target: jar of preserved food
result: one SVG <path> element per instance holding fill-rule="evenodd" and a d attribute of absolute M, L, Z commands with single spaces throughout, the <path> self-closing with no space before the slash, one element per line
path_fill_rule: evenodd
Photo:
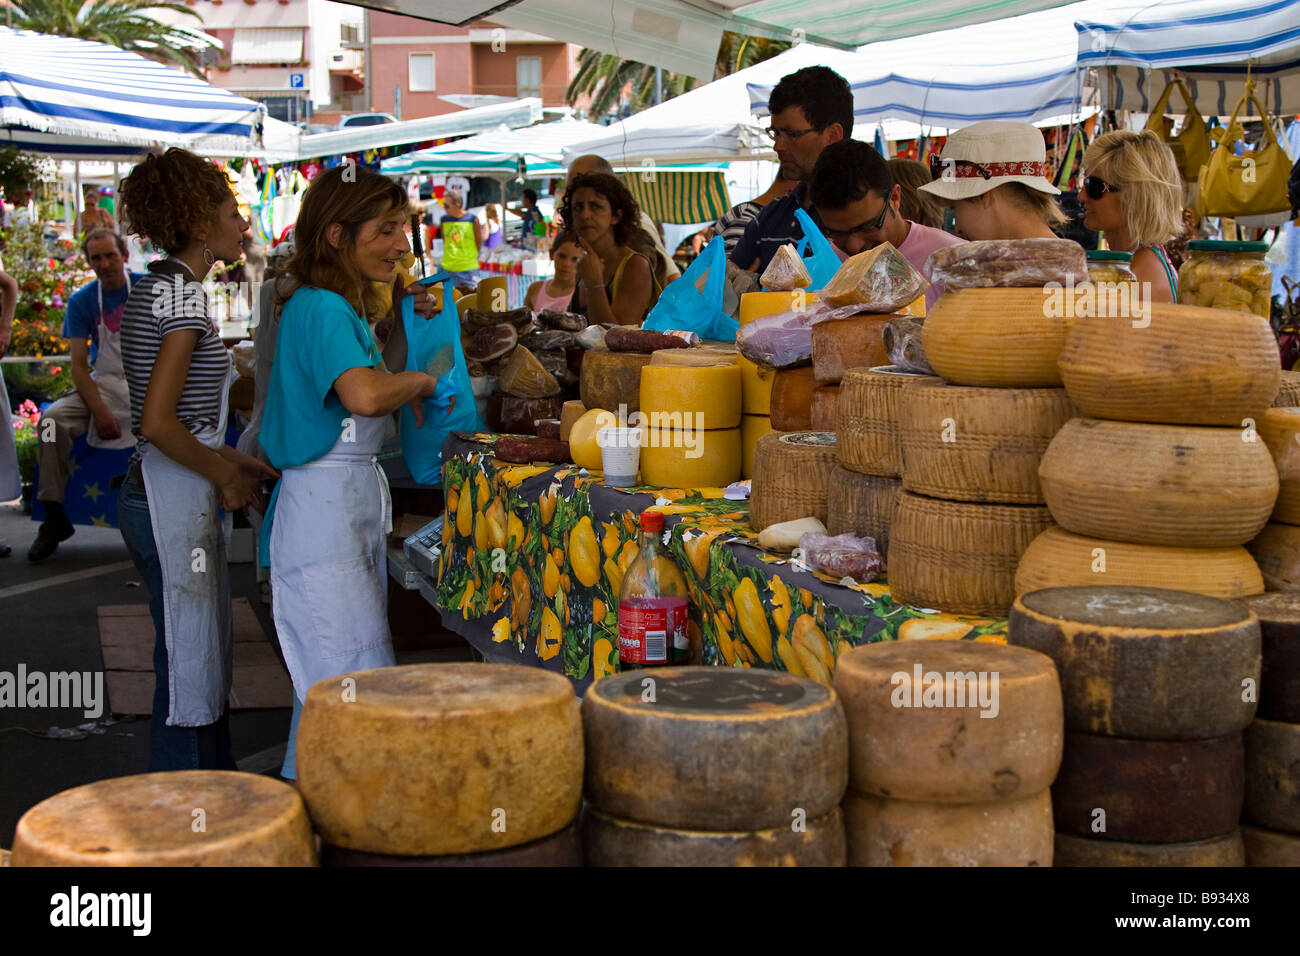
<path fill-rule="evenodd" d="M 1263 242 L 1241 242 L 1197 240 L 1188 243 L 1189 255 L 1179 272 L 1178 299 L 1179 303 L 1252 312 L 1267 319 L 1270 315 L 1273 274 L 1264 257 L 1269 245 Z"/>
<path fill-rule="evenodd" d="M 1106 250 L 1092 250 L 1087 252 L 1087 267 L 1090 281 L 1096 284 L 1108 282 L 1137 282 L 1136 276 L 1131 269 L 1132 253 Z"/>

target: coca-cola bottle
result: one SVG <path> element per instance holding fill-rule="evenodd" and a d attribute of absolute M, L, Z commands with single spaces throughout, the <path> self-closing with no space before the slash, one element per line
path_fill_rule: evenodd
<path fill-rule="evenodd" d="M 689 658 L 687 630 L 688 599 L 685 581 L 676 565 L 663 550 L 660 540 L 664 524 L 662 513 L 646 511 L 640 515 L 639 552 L 623 576 L 617 610 L 620 669 L 687 663 Z"/>

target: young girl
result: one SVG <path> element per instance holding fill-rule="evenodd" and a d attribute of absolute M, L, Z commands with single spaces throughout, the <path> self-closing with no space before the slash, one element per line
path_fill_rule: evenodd
<path fill-rule="evenodd" d="M 585 254 L 578 266 L 579 286 L 569 310 L 586 315 L 592 323 L 640 325 L 658 297 L 650 262 L 646 257 L 628 246 L 639 223 L 640 211 L 635 199 L 623 184 L 613 175 L 595 172 L 579 175 L 567 184 L 562 205 L 562 218 L 566 229 L 575 233 Z"/>
<path fill-rule="evenodd" d="M 524 306 L 536 312 L 548 309 L 567 312 L 575 290 L 578 264 L 584 255 L 577 238 L 571 231 L 565 230 L 557 235 L 552 246 L 551 255 L 555 271 L 553 278 L 532 283 L 526 293 Z"/>

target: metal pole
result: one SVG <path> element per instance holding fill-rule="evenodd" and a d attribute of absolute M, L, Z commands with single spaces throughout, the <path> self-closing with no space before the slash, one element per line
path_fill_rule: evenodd
<path fill-rule="evenodd" d="M 662 69 L 659 65 L 654 67 L 654 105 L 658 105 L 663 102 Z"/>
<path fill-rule="evenodd" d="M 81 160 L 77 159 L 74 163 L 74 175 L 75 189 L 72 203 L 73 217 L 69 223 L 72 240 L 75 243 L 77 239 L 76 224 L 76 217 L 75 219 L 78 198 L 82 197 L 81 166 Z M 83 211 L 83 221 L 84 219 L 84 209 Z"/>
<path fill-rule="evenodd" d="M 371 9 L 366 8 L 364 21 L 365 39 L 365 58 L 366 112 L 374 112 L 374 76 L 372 52 Z"/>

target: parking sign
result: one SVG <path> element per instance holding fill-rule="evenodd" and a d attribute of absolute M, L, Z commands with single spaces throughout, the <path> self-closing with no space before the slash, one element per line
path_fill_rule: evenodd
<path fill-rule="evenodd" d="M 290 87 L 296 89 L 304 88 L 304 78 L 305 74 L 301 73 L 290 73 Z"/>

